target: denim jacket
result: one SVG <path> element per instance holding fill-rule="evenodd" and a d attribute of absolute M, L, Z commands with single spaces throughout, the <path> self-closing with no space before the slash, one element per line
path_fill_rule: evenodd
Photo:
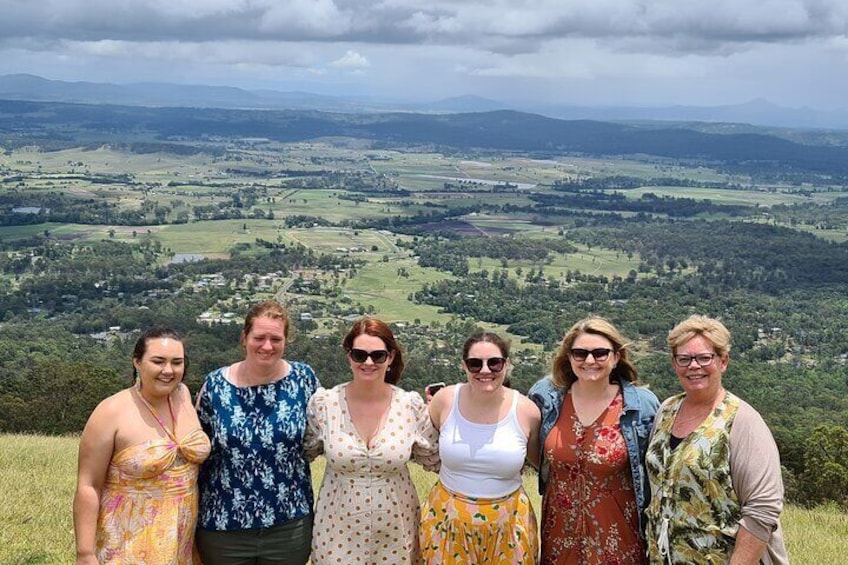
<path fill-rule="evenodd" d="M 640 531 L 644 532 L 645 522 L 644 512 L 649 502 L 650 494 L 644 459 L 648 441 L 659 402 L 655 394 L 645 387 L 638 387 L 627 381 L 620 381 L 623 397 L 623 409 L 620 421 L 620 428 L 627 447 L 634 490 L 639 513 Z M 533 384 L 528 395 L 540 409 L 542 419 L 540 437 L 540 447 L 539 492 L 544 495 L 546 482 L 550 473 L 550 461 L 546 460 L 544 446 L 547 436 L 558 420 L 566 390 L 555 386 L 550 375 Z"/>

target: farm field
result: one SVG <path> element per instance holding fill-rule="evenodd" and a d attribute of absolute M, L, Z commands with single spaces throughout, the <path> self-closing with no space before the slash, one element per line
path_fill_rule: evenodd
<path fill-rule="evenodd" d="M 828 203 L 838 198 L 845 197 L 846 193 L 841 191 L 815 192 L 809 196 L 797 193 L 797 187 L 785 187 L 781 190 L 756 190 L 758 191 L 686 187 L 661 187 L 649 186 L 621 192 L 629 198 L 634 199 L 641 198 L 644 194 L 651 193 L 659 197 L 684 197 L 700 200 L 708 199 L 716 203 L 747 205 L 758 204 L 762 206 L 769 206 L 781 204 L 787 205 L 813 202 L 819 204 Z"/>
<path fill-rule="evenodd" d="M 74 561 L 74 542 L 71 510 L 76 478 L 77 437 L 53 437 L 0 434 L 0 492 L 4 493 L 4 511 L 0 516 L 0 565 L 72 565 Z M 810 510 L 788 506 L 782 518 L 792 563 L 796 565 L 817 565 L 841 563 L 848 548 L 848 515 L 833 509 Z M 413 477 L 420 496 L 424 496 L 435 482 L 437 476 L 412 465 Z M 535 475 L 530 472 L 525 479 L 525 488 L 530 495 L 538 516 L 540 499 L 536 488 Z M 323 473 L 323 458 L 313 463 L 313 483 L 318 489 Z"/>

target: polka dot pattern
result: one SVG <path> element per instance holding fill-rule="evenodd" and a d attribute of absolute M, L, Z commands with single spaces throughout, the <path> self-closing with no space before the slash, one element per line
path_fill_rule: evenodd
<path fill-rule="evenodd" d="M 430 470 L 438 469 L 438 431 L 433 427 L 421 395 L 395 387 L 384 427 L 378 431 L 370 449 L 359 436 L 347 412 L 344 393 L 345 383 L 330 390 L 319 389 L 311 399 L 307 410 L 308 424 L 306 444 L 307 454 L 311 459 L 322 453 L 326 458 L 325 474 L 316 505 L 311 562 L 315 565 L 351 565 L 416 564 L 420 562 L 418 543 L 419 509 L 418 497 L 406 464 L 412 459 Z"/>

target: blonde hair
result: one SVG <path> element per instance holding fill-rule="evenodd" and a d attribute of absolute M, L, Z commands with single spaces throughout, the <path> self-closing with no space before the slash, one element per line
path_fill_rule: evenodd
<path fill-rule="evenodd" d="M 702 315 L 693 315 L 674 326 L 667 336 L 667 343 L 670 349 L 670 354 L 673 356 L 678 348 L 697 336 L 702 336 L 712 343 L 715 351 L 719 356 L 723 357 L 729 353 L 731 348 L 731 334 L 725 325 L 717 319 Z"/>
<path fill-rule="evenodd" d="M 552 373 L 554 385 L 561 388 L 568 388 L 578 379 L 571 369 L 570 354 L 572 346 L 579 336 L 585 334 L 592 334 L 601 336 L 610 341 L 614 353 L 619 353 L 620 359 L 609 375 L 610 382 L 621 380 L 632 382 L 638 384 L 638 373 L 629 358 L 628 349 L 629 345 L 616 327 L 606 319 L 598 316 L 590 316 L 575 323 L 565 334 L 552 360 Z"/>

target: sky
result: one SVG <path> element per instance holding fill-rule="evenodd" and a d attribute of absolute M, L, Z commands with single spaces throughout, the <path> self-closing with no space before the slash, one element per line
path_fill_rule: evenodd
<path fill-rule="evenodd" d="M 0 74 L 29 73 L 53 80 L 128 83 L 150 81 L 363 96 L 387 100 L 429 101 L 474 94 L 503 102 L 536 102 L 604 106 L 725 105 L 764 99 L 787 108 L 848 109 L 848 0 L 0 0 Z"/>

